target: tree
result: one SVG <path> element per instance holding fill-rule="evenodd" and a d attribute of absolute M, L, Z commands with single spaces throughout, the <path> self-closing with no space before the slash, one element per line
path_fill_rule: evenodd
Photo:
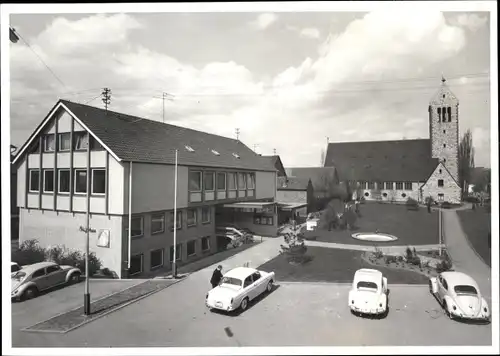
<path fill-rule="evenodd" d="M 321 158 L 320 166 L 323 167 L 324 167 L 325 161 L 325 151 L 323 150 L 321 150 L 321 156 L 320 160 Z"/>
<path fill-rule="evenodd" d="M 462 196 L 466 195 L 468 191 L 468 186 L 471 180 L 471 173 L 474 166 L 474 156 L 475 150 L 474 150 L 472 134 L 470 130 L 467 131 L 462 138 L 459 147 L 459 176 L 460 182 L 462 189 Z"/>

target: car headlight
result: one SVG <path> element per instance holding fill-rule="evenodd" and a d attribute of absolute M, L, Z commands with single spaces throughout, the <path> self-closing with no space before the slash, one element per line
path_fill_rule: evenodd
<path fill-rule="evenodd" d="M 353 304 L 356 302 L 353 300 L 350 302 Z"/>
<path fill-rule="evenodd" d="M 488 311 L 486 307 L 484 307 L 484 312 L 486 313 Z"/>

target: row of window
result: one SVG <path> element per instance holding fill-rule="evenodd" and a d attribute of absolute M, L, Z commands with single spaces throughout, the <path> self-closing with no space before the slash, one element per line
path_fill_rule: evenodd
<path fill-rule="evenodd" d="M 165 232 L 166 224 L 166 213 L 164 212 L 152 214 L 150 217 L 151 221 L 151 235 L 163 233 Z M 133 216 L 131 220 L 131 237 L 135 238 L 144 237 L 144 216 Z M 186 227 L 193 227 L 198 225 L 198 209 L 194 208 L 185 210 L 186 222 Z M 211 223 L 211 207 L 201 207 L 201 224 L 207 224 Z M 182 229 L 183 211 L 179 210 L 177 213 L 176 226 L 178 230 Z M 169 228 L 172 232 L 174 228 L 174 211 L 169 211 Z M 125 229 L 127 235 L 128 237 L 128 222 Z"/>
<path fill-rule="evenodd" d="M 192 192 L 210 191 L 219 190 L 234 190 L 255 189 L 255 173 L 231 172 L 226 173 L 226 172 L 190 171 L 189 174 L 189 191 Z"/>
<path fill-rule="evenodd" d="M 164 255 L 166 251 L 162 248 L 150 252 L 150 270 L 152 271 L 164 267 L 165 262 Z M 132 276 L 142 273 L 144 269 L 144 254 L 138 254 L 131 257 L 129 274 Z M 187 256 L 192 257 L 196 255 L 196 242 L 199 240 L 191 240 L 186 243 Z M 210 236 L 201 237 L 201 251 L 206 252 L 210 250 Z M 183 244 L 177 244 L 175 253 L 177 262 L 182 259 L 182 250 Z M 169 261 L 171 264 L 174 259 L 174 246 L 170 246 Z"/>
<path fill-rule="evenodd" d="M 254 215 L 254 224 L 257 225 L 271 225 L 271 227 L 274 223 L 274 220 L 272 216 L 266 216 L 258 215 Z"/>
<path fill-rule="evenodd" d="M 451 122 L 451 107 L 439 107 L 437 108 L 438 118 L 438 122 Z"/>
<path fill-rule="evenodd" d="M 43 193 L 56 193 L 69 194 L 71 191 L 76 194 L 87 194 L 87 169 L 57 169 L 57 186 L 54 186 L 56 170 L 52 169 L 43 169 L 43 178 L 40 182 L 40 169 L 31 169 L 29 172 L 29 180 L 28 184 L 29 188 L 29 192 L 33 193 L 38 192 L 42 189 Z M 91 193 L 95 195 L 104 195 L 106 191 L 106 169 L 91 169 Z M 72 172 L 73 170 L 73 186 L 71 187 Z M 41 182 L 42 187 L 40 187 Z"/>
<path fill-rule="evenodd" d="M 412 182 L 373 182 L 359 181 L 361 182 L 357 182 L 357 183 L 361 189 L 375 189 L 376 185 L 378 189 L 393 190 L 395 184 L 395 190 L 412 190 Z"/>
<path fill-rule="evenodd" d="M 71 150 L 71 135 L 68 131 L 64 133 L 58 133 L 57 138 L 55 134 L 46 134 L 42 136 L 42 148 L 43 152 L 52 152 L 56 151 L 56 146 L 58 152 L 67 152 Z M 103 148 L 99 143 L 99 142 L 92 137 L 86 132 L 73 132 L 73 151 L 82 151 L 87 150 L 89 143 L 89 136 L 90 138 L 90 145 L 92 150 L 102 150 Z M 33 153 L 38 152 L 39 148 L 38 142 L 35 143 L 31 152 Z"/>

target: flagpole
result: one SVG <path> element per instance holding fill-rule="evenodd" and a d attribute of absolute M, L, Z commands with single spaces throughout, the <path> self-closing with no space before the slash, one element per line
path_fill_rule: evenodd
<path fill-rule="evenodd" d="M 177 278 L 177 267 L 176 262 L 177 252 L 176 248 L 177 242 L 177 192 L 178 168 L 178 151 L 176 148 L 175 153 L 175 170 L 174 176 L 175 174 L 174 181 L 174 221 L 173 244 L 173 253 L 172 272 L 172 276 L 173 278 Z"/>

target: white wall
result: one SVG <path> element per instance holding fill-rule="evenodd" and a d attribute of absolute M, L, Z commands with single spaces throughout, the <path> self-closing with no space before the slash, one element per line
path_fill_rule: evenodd
<path fill-rule="evenodd" d="M 256 171 L 256 199 L 271 198 L 276 198 L 276 182 L 277 172 L 268 172 Z"/>

